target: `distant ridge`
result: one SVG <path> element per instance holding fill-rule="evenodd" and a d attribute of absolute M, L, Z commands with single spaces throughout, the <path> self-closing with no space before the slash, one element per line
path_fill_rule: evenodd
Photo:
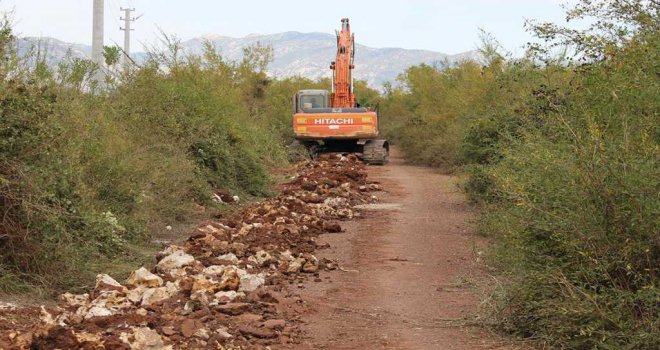
<path fill-rule="evenodd" d="M 274 51 L 274 59 L 268 68 L 268 73 L 275 77 L 303 76 L 312 79 L 330 76 L 329 65 L 335 54 L 336 44 L 334 35 L 323 33 L 303 33 L 292 31 L 274 34 L 253 34 L 240 38 L 229 37 L 216 34 L 207 34 L 182 42 L 184 47 L 188 53 L 198 53 L 202 51 L 204 41 L 211 41 L 220 51 L 223 57 L 232 60 L 241 59 L 243 47 L 259 43 L 272 46 Z M 478 59 L 479 55 L 477 51 L 470 51 L 453 55 L 425 50 L 415 50 L 396 48 L 374 48 L 357 44 L 356 49 L 356 79 L 366 80 L 371 87 L 380 88 L 385 81 L 394 82 L 397 76 L 411 66 L 423 63 L 432 64 L 438 62 L 453 64 L 459 61 L 469 59 Z M 50 63 L 58 63 L 69 51 L 73 57 L 89 57 L 92 47 L 85 45 L 68 43 L 52 38 L 46 37 L 40 38 L 26 37 L 18 40 L 19 51 L 25 52 L 28 48 L 39 42 L 41 46 L 46 48 L 47 58 Z M 134 53 L 137 61 L 145 57 L 144 53 Z"/>

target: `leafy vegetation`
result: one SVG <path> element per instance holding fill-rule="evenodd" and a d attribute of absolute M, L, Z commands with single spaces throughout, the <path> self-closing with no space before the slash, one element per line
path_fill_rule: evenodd
<path fill-rule="evenodd" d="M 268 168 L 286 163 L 284 148 L 291 140 L 291 98 L 299 89 L 328 88 L 330 80 L 312 81 L 304 78 L 270 79 L 264 71 L 272 58 L 272 48 L 258 44 L 245 48 L 243 58 L 237 62 L 224 60 L 210 43 L 206 43 L 202 55 L 187 55 L 177 38 L 163 34 L 161 42 L 151 49 L 147 62 L 127 70 L 121 63 L 121 50 L 117 47 L 104 47 L 104 57 L 107 71 L 103 82 L 97 82 L 99 68 L 89 60 L 70 58 L 52 68 L 45 62 L 43 48 L 38 46 L 22 58 L 17 55 L 11 28 L 6 20 L 0 27 L 0 55 L 7 58 L 0 63 L 0 293 L 21 293 L 35 288 L 48 292 L 84 288 L 100 270 L 119 275 L 149 258 L 153 248 L 149 241 L 167 226 L 185 226 L 201 206 L 212 209 L 220 206 L 209 199 L 214 191 L 227 191 L 244 196 L 258 197 L 268 195 L 269 182 Z M 376 99 L 379 92 L 367 88 L 365 82 L 356 82 L 362 89 L 358 98 L 364 104 Z"/>
<path fill-rule="evenodd" d="M 590 28 L 578 31 L 551 24 L 529 23 L 529 27 L 543 42 L 531 46 L 527 57 L 513 60 L 499 53 L 497 42 L 485 35 L 482 64 L 466 62 L 450 68 L 424 66 L 411 67 L 401 78 L 405 88 L 388 90 L 383 106 L 387 130 L 412 161 L 467 172 L 465 191 L 482 208 L 481 232 L 494 238 L 497 246 L 492 256 L 503 272 L 503 291 L 495 296 L 498 302 L 493 314 L 495 327 L 521 337 L 532 339 L 554 348 L 579 349 L 655 349 L 660 342 L 660 293 L 658 286 L 660 270 L 660 214 L 658 158 L 660 135 L 657 116 L 660 109 L 659 4 L 653 1 L 584 1 L 568 12 L 569 19 L 589 18 Z"/>
<path fill-rule="evenodd" d="M 22 292 L 37 288 L 47 291 L 82 288 L 101 270 L 121 273 L 149 256 L 149 239 L 169 225 L 185 223 L 199 204 L 211 208 L 219 206 L 210 200 L 213 191 L 220 190 L 247 196 L 267 196 L 269 183 L 267 167 L 283 163 L 283 122 L 291 112 L 278 109 L 282 104 L 270 104 L 285 88 L 272 88 L 264 70 L 271 57 L 270 47 L 258 46 L 247 48 L 243 60 L 235 62 L 224 61 L 209 44 L 202 56 L 184 55 L 176 38 L 164 36 L 163 48 L 153 50 L 148 61 L 142 66 L 121 74 L 117 49 L 106 48 L 105 57 L 112 73 L 100 86 L 94 79 L 98 68 L 90 61 L 70 58 L 55 68 L 47 66 L 39 47 L 26 57 L 18 57 L 14 51 L 14 37 L 6 21 L 0 32 L 0 54 L 7 59 L 0 62 L 0 292 Z M 272 133 L 273 127 L 282 133 Z"/>
<path fill-rule="evenodd" d="M 557 348 L 584 349 L 655 349 L 660 342 L 660 293 L 658 289 L 660 258 L 658 181 L 660 78 L 658 2 L 637 0 L 599 1 L 581 0 L 568 14 L 569 19 L 590 18 L 588 30 L 574 30 L 547 23 L 529 23 L 529 27 L 542 41 L 531 46 L 525 58 L 510 59 L 489 34 L 483 33 L 482 62 L 464 62 L 452 67 L 423 65 L 409 68 L 400 78 L 403 87 L 384 86 L 384 97 L 357 81 L 358 102 L 363 105 L 379 106 L 385 133 L 404 150 L 410 161 L 467 173 L 464 189 L 482 211 L 480 230 L 496 242 L 492 262 L 501 268 L 504 289 L 495 295 L 494 325 L 501 330 Z M 126 72 L 118 66 L 120 51 L 109 46 L 104 53 L 112 74 L 100 85 L 94 81 L 98 68 L 90 61 L 71 58 L 54 68 L 47 66 L 38 48 L 25 58 L 15 55 L 11 28 L 5 20 L 0 31 L 0 91 L 0 292 L 23 292 L 35 287 L 56 290 L 83 288 L 99 270 L 123 271 L 146 257 L 143 245 L 166 225 L 188 220 L 197 205 L 214 206 L 209 197 L 217 189 L 252 196 L 268 195 L 268 167 L 283 163 L 283 146 L 291 137 L 291 95 L 302 88 L 327 88 L 329 81 L 313 82 L 303 78 L 269 79 L 264 72 L 273 51 L 261 45 L 247 48 L 241 62 L 224 61 L 209 44 L 202 55 L 185 55 L 176 39 L 164 35 L 163 48 L 153 50 L 146 64 Z"/>

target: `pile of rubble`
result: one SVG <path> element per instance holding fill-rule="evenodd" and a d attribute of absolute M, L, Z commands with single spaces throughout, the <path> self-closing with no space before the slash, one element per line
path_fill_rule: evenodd
<path fill-rule="evenodd" d="M 14 306 L 0 305 L 0 349 L 239 349 L 264 347 L 274 344 L 296 342 L 299 336 L 297 325 L 298 314 L 305 312 L 305 303 L 295 295 L 295 288 L 308 277 L 320 282 L 319 271 L 339 268 L 335 262 L 314 257 L 318 234 L 342 232 L 340 221 L 360 216 L 353 207 L 360 204 L 373 202 L 377 199 L 369 192 L 381 190 L 378 184 L 368 182 L 364 166 L 353 156 L 327 155 L 317 160 L 299 165 L 296 177 L 282 189 L 277 197 L 249 206 L 231 217 L 203 223 L 190 236 L 184 244 L 167 246 L 157 257 L 157 263 L 152 271 L 142 268 L 135 270 L 123 284 L 107 275 L 98 275 L 94 290 L 82 295 L 62 294 L 58 306 L 18 309 Z M 32 320 L 32 324 L 8 323 L 6 315 L 22 313 Z"/>

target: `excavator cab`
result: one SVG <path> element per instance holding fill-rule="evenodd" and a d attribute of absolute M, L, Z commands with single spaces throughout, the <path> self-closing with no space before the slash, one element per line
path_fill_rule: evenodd
<path fill-rule="evenodd" d="M 315 109 L 325 108 L 329 108 L 330 101 L 328 92 L 325 90 L 302 90 L 294 95 L 293 102 L 293 114 L 311 112 Z"/>

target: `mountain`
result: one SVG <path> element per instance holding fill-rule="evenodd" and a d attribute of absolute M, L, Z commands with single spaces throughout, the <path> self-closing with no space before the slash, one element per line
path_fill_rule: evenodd
<path fill-rule="evenodd" d="M 244 47 L 258 43 L 273 46 L 274 58 L 267 71 L 270 75 L 276 77 L 302 76 L 312 79 L 330 76 L 329 66 L 335 55 L 336 47 L 336 40 L 334 35 L 323 33 L 286 32 L 277 34 L 263 35 L 253 34 L 240 38 L 235 38 L 217 35 L 207 35 L 182 42 L 186 53 L 201 53 L 205 41 L 210 41 L 220 52 L 222 56 L 230 60 L 240 60 Z M 473 51 L 452 55 L 432 51 L 395 48 L 374 48 L 356 44 L 355 68 L 356 79 L 366 80 L 371 87 L 380 88 L 385 81 L 394 82 L 397 76 L 410 66 L 425 63 L 429 64 L 440 63 L 452 64 L 464 59 L 478 59 L 478 53 Z M 21 38 L 19 42 L 19 50 L 24 52 L 36 42 L 47 48 L 48 59 L 49 63 L 55 63 L 65 57 L 68 52 L 74 57 L 90 57 L 91 46 L 67 43 L 51 38 Z M 139 61 L 145 57 L 145 53 L 136 53 L 132 55 Z"/>
<path fill-rule="evenodd" d="M 20 56 L 24 56 L 32 50 L 36 53 L 38 51 L 41 55 L 46 54 L 46 60 L 49 64 L 54 65 L 63 60 L 68 55 L 73 58 L 87 58 L 91 57 L 91 46 L 88 45 L 68 43 L 54 38 L 46 37 L 25 37 L 17 39 L 17 51 Z"/>

